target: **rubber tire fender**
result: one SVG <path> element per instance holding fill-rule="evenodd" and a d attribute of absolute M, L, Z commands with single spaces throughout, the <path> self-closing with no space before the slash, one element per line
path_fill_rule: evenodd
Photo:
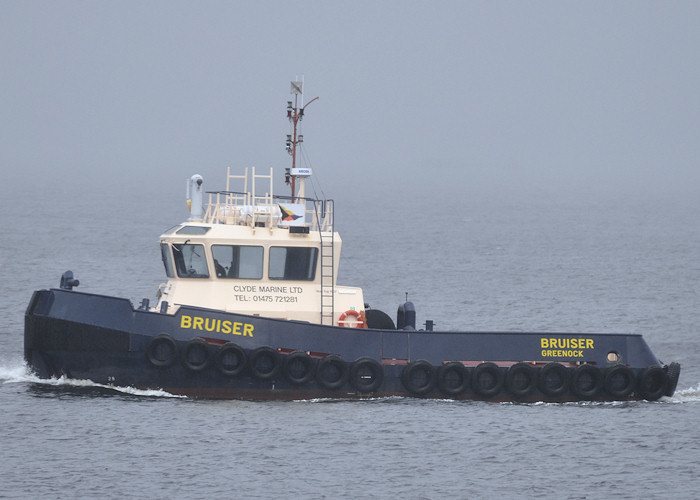
<path fill-rule="evenodd" d="M 303 351 L 294 351 L 286 356 L 283 363 L 282 370 L 284 377 L 293 384 L 300 385 L 307 383 L 314 378 L 315 372 L 314 360 L 312 359 L 310 355 Z M 298 374 L 296 368 L 301 366 L 304 372 L 300 375 Z"/>
<path fill-rule="evenodd" d="M 153 366 L 160 368 L 167 368 L 173 365 L 177 358 L 178 348 L 176 341 L 168 334 L 162 333 L 152 338 L 147 345 L 145 353 L 148 360 Z"/>
<path fill-rule="evenodd" d="M 604 386 L 607 393 L 613 397 L 623 399 L 630 395 L 634 389 L 636 384 L 636 380 L 634 371 L 625 365 L 619 364 L 607 368 L 604 379 Z M 621 379 L 624 381 L 622 386 L 617 385 L 615 381 Z"/>
<path fill-rule="evenodd" d="M 510 366 L 506 374 L 505 381 L 506 390 L 515 397 L 520 398 L 526 397 L 532 393 L 537 386 L 537 370 L 530 364 L 523 362 L 519 362 Z M 527 383 L 524 386 L 516 385 L 523 377 Z"/>
<path fill-rule="evenodd" d="M 573 371 L 571 379 L 571 388 L 573 393 L 582 398 L 587 399 L 593 399 L 602 390 L 604 383 L 603 373 L 595 366 L 591 364 L 582 364 L 575 368 Z M 590 378 L 590 386 L 585 385 L 589 376 Z"/>
<path fill-rule="evenodd" d="M 666 368 L 666 372 L 668 379 L 668 385 L 666 390 L 665 395 L 671 397 L 675 392 L 679 378 L 680 374 L 681 368 L 680 364 L 676 362 L 671 362 Z"/>
<path fill-rule="evenodd" d="M 274 378 L 278 373 L 280 366 L 280 361 L 278 352 L 274 349 L 268 346 L 263 346 L 255 349 L 249 356 L 249 367 L 254 377 L 260 380 L 266 381 Z M 272 367 L 266 371 L 264 366 L 262 367 L 258 365 L 258 361 L 268 359 L 267 364 Z"/>
<path fill-rule="evenodd" d="M 183 364 L 189 371 L 198 372 L 204 370 L 210 364 L 211 358 L 211 351 L 208 343 L 200 338 L 195 338 L 186 343 L 181 354 Z M 199 358 L 203 358 L 203 361 L 197 363 L 197 356 L 194 360 L 189 357 L 193 354 L 197 355 L 199 353 Z"/>
<path fill-rule="evenodd" d="M 396 327 L 392 319 L 389 315 L 382 311 L 377 309 L 365 309 L 365 317 L 367 324 L 368 328 L 388 330 L 396 330 Z"/>
<path fill-rule="evenodd" d="M 383 382 L 384 376 L 384 371 L 382 366 L 379 362 L 372 358 L 366 357 L 360 357 L 351 365 L 349 378 L 352 386 L 358 391 L 364 393 L 369 393 L 376 392 Z"/>
<path fill-rule="evenodd" d="M 220 347 L 216 352 L 214 356 L 214 364 L 218 371 L 223 375 L 229 377 L 234 377 L 240 374 L 245 369 L 247 362 L 247 356 L 245 351 L 238 345 L 232 342 L 228 342 Z M 226 363 L 226 359 L 230 354 L 234 355 L 238 359 L 238 363 L 232 366 L 231 364 Z"/>
<path fill-rule="evenodd" d="M 410 363 L 405 367 L 402 373 L 401 379 L 404 386 L 408 391 L 416 395 L 423 395 L 428 393 L 434 389 L 436 382 L 436 369 L 426 360 L 421 359 Z M 421 376 L 422 371 L 423 384 L 414 380 L 414 376 Z"/>
<path fill-rule="evenodd" d="M 552 397 L 557 397 L 566 393 L 569 385 L 570 371 L 565 367 L 559 363 L 551 362 L 541 368 L 538 378 L 538 386 L 540 390 L 544 395 Z M 560 384 L 551 388 L 547 383 L 551 374 L 559 379 Z"/>
<path fill-rule="evenodd" d="M 495 363 L 489 362 L 482 362 L 474 370 L 472 376 L 472 389 L 478 394 L 484 397 L 492 397 L 499 393 L 502 390 L 504 382 L 504 376 L 503 372 Z M 485 386 L 482 382 L 484 381 L 483 377 L 489 377 L 493 379 L 493 384 L 490 386 Z"/>
<path fill-rule="evenodd" d="M 639 378 L 638 389 L 639 387 L 639 395 L 643 398 L 649 401 L 654 401 L 659 399 L 667 391 L 668 379 L 666 372 L 659 365 L 651 365 L 643 370 Z"/>
<path fill-rule="evenodd" d="M 320 359 L 316 368 L 316 381 L 323 387 L 330 390 L 336 390 L 342 387 L 348 381 L 348 366 L 339 355 L 328 355 Z M 330 369 L 338 373 L 337 378 L 329 379 Z"/>
<path fill-rule="evenodd" d="M 466 390 L 470 385 L 470 372 L 461 362 L 455 361 L 451 361 L 439 367 L 437 374 L 437 383 L 440 390 L 444 393 L 450 396 L 456 396 L 466 391 Z M 450 385 L 450 381 L 453 377 L 453 373 L 459 382 L 457 385 Z"/>

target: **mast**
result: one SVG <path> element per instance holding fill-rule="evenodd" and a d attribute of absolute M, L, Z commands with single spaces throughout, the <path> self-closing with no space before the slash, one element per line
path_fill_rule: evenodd
<path fill-rule="evenodd" d="M 296 187 L 297 177 L 299 180 L 299 197 L 305 197 L 304 186 L 304 179 L 311 174 L 311 169 L 301 169 L 297 168 L 297 149 L 303 141 L 303 135 L 299 134 L 300 126 L 299 122 L 303 119 L 305 108 L 319 98 L 316 97 L 304 105 L 303 94 L 303 80 L 301 81 L 291 81 L 290 93 L 294 95 L 294 101 L 287 101 L 287 116 L 292 126 L 292 134 L 287 135 L 286 144 L 286 150 L 292 157 L 292 164 L 291 168 L 285 169 L 285 183 L 291 186 L 291 194 L 292 202 L 295 202 L 295 197 L 297 193 Z"/>

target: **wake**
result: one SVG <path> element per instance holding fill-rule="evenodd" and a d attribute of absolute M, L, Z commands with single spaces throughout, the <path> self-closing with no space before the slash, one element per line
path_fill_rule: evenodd
<path fill-rule="evenodd" d="M 689 388 L 681 390 L 677 390 L 673 396 L 669 398 L 667 397 L 662 398 L 662 400 L 666 400 L 670 402 L 678 403 L 695 402 L 700 402 L 700 382 L 694 387 Z"/>
<path fill-rule="evenodd" d="M 142 390 L 131 387 L 126 387 L 100 384 L 89 380 L 79 379 L 71 379 L 64 376 L 58 378 L 42 379 L 33 374 L 24 363 L 19 363 L 15 365 L 0 365 L 0 385 L 30 383 L 58 387 L 99 388 L 115 391 L 126 394 L 138 396 L 153 397 L 176 398 L 183 398 L 185 397 L 171 394 L 162 390 Z"/>

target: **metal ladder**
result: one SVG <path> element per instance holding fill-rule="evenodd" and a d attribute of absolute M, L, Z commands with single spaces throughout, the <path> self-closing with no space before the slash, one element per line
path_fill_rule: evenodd
<path fill-rule="evenodd" d="M 333 325 L 335 316 L 334 311 L 334 265 L 335 261 L 334 248 L 333 200 L 316 201 L 315 204 L 316 217 L 320 240 L 321 286 L 321 324 L 326 325 Z M 322 223 L 328 217 L 327 224 Z M 319 209 L 322 211 L 319 215 Z"/>

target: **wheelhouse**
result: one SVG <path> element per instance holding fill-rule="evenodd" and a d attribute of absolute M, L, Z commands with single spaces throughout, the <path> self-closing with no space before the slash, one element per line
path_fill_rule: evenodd
<path fill-rule="evenodd" d="M 303 187 L 295 198 L 272 195 L 272 168 L 269 175 L 259 175 L 253 167 L 242 176 L 228 175 L 226 191 L 210 192 L 205 206 L 201 192 L 203 181 L 198 175 L 192 177 L 189 184 L 191 216 L 188 221 L 168 229 L 160 237 L 161 256 L 168 281 L 159 288 L 158 310 L 173 312 L 181 305 L 191 305 L 255 315 L 312 322 L 328 325 L 347 325 L 347 311 L 357 312 L 358 319 L 352 326 L 365 327 L 363 294 L 361 288 L 337 286 L 336 282 L 342 242 L 333 225 L 333 200 L 319 200 L 303 197 Z M 236 181 L 243 184 L 241 192 L 233 190 L 231 184 Z M 255 192 L 264 183 L 267 189 L 261 196 Z"/>

